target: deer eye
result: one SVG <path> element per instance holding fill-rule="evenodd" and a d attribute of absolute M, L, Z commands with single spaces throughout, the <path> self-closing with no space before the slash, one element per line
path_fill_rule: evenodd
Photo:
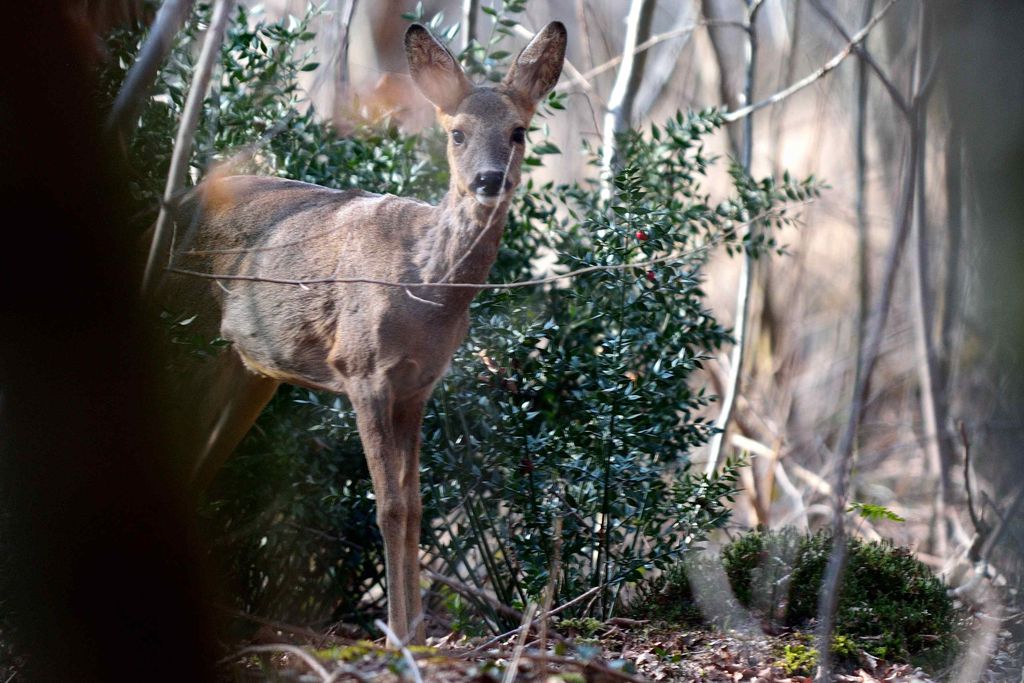
<path fill-rule="evenodd" d="M 456 129 L 456 130 L 451 131 L 451 137 L 454 144 L 459 145 L 463 144 L 465 141 L 465 133 L 461 130 Z"/>
<path fill-rule="evenodd" d="M 514 129 L 511 136 L 511 142 L 514 144 L 523 144 L 525 141 L 526 130 L 522 127 L 517 127 L 519 128 Z"/>

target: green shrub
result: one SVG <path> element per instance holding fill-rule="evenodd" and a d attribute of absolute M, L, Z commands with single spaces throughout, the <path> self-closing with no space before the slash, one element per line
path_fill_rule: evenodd
<path fill-rule="evenodd" d="M 943 583 L 905 549 L 886 542 L 867 542 L 849 538 L 847 567 L 840 595 L 833 648 L 837 655 L 848 657 L 860 648 L 874 655 L 890 659 L 924 656 L 940 659 L 950 653 L 957 619 Z M 831 537 L 823 532 L 808 536 L 789 530 L 777 532 L 750 531 L 724 548 L 720 560 L 737 600 L 763 618 L 789 627 L 806 628 L 817 615 L 818 596 L 831 549 Z M 693 570 L 692 562 L 672 568 L 658 586 L 645 589 L 635 611 L 649 610 L 660 617 L 658 591 L 694 603 L 686 573 Z"/>

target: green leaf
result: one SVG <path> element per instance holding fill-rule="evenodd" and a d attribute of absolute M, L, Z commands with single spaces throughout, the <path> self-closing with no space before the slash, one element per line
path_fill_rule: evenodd
<path fill-rule="evenodd" d="M 901 523 L 907 520 L 882 505 L 855 502 L 850 505 L 847 512 L 856 512 L 869 521 L 887 520 Z"/>

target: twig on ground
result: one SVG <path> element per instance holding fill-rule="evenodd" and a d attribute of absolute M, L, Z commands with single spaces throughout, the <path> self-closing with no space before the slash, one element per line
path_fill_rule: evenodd
<path fill-rule="evenodd" d="M 603 588 L 602 586 L 596 586 L 554 609 L 547 612 L 547 617 L 553 616 L 593 596 Z M 482 652 L 491 646 L 508 638 L 519 632 L 522 626 L 498 635 L 492 638 L 480 645 L 474 648 L 473 652 Z"/>
<path fill-rule="evenodd" d="M 285 653 L 294 655 L 300 659 L 317 675 L 321 678 L 322 683 L 326 683 L 338 680 L 337 672 L 333 675 L 314 657 L 299 647 L 285 644 L 262 645 L 248 646 L 220 660 L 219 664 L 224 664 L 238 659 L 246 654 L 267 653 Z M 367 680 L 360 674 L 352 670 L 345 670 L 344 675 L 350 675 L 360 681 Z"/>
<path fill-rule="evenodd" d="M 387 638 L 400 652 L 415 683 L 423 683 L 421 674 L 418 666 L 414 658 L 404 642 L 379 618 L 374 621 L 375 626 L 383 632 Z"/>
<path fill-rule="evenodd" d="M 513 683 L 518 672 L 519 664 L 525 649 L 526 639 L 529 632 L 529 627 L 532 623 L 537 610 L 537 604 L 531 601 L 527 606 L 521 622 L 519 636 L 511 658 L 503 676 L 502 683 Z"/>

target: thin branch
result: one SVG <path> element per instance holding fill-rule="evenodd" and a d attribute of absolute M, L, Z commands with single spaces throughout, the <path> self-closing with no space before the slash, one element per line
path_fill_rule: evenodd
<path fill-rule="evenodd" d="M 976 511 L 973 499 L 973 487 L 971 481 L 971 456 L 970 445 L 965 425 L 963 421 L 959 421 L 958 428 L 963 451 L 964 469 L 964 484 L 966 495 L 968 512 L 976 533 L 982 535 L 987 532 L 987 528 L 983 523 Z"/>
<path fill-rule="evenodd" d="M 154 81 L 161 65 L 165 60 L 172 47 L 174 37 L 181 29 L 192 8 L 194 0 L 164 0 L 155 18 L 148 37 L 129 71 L 115 100 L 105 123 L 107 132 L 122 138 L 128 133 L 139 110 L 140 105 Z"/>
<path fill-rule="evenodd" d="M 399 282 L 367 278 L 341 278 L 333 277 L 302 279 L 279 278 L 249 275 L 239 275 L 208 273 L 172 267 L 166 268 L 167 272 L 215 280 L 260 282 L 307 287 L 311 285 L 332 284 L 367 284 L 403 288 L 458 288 L 484 290 L 495 289 L 510 289 L 548 284 L 592 272 L 626 270 L 636 268 L 643 268 L 695 255 L 708 250 L 717 244 L 717 240 L 713 240 L 707 244 L 688 250 L 640 262 L 591 266 L 556 275 L 536 279 L 494 284 L 484 283 L 420 282 Z"/>
<path fill-rule="evenodd" d="M 527 605 L 521 621 L 521 630 L 511 658 L 502 678 L 502 683 L 514 683 L 521 659 L 525 649 L 527 636 L 529 631 L 527 627 L 533 623 L 537 608 L 537 603 L 532 601 Z"/>
<path fill-rule="evenodd" d="M 706 243 L 690 249 L 643 261 L 627 263 L 590 266 L 542 278 L 505 283 L 404 282 L 367 278 L 347 278 L 329 277 L 305 279 L 278 278 L 253 275 L 210 273 L 167 266 L 166 272 L 214 280 L 260 282 L 305 287 L 324 284 L 366 284 L 402 288 L 464 288 L 482 290 L 494 289 L 499 290 L 549 284 L 562 280 L 593 272 L 626 270 L 636 268 L 645 268 L 667 262 L 692 257 L 712 249 L 721 242 L 721 238 L 713 238 Z M 773 216 L 782 215 L 777 211 L 767 211 L 736 227 L 742 228 L 754 222 L 767 220 Z M 794 205 L 810 204 L 810 199 Z"/>
<path fill-rule="evenodd" d="M 230 11 L 234 4 L 233 0 L 217 0 L 207 32 L 178 130 L 161 206 L 143 277 L 142 289 L 143 295 L 149 293 L 156 270 L 157 258 L 166 240 L 166 234 L 171 217 L 167 207 L 178 194 L 185 181 L 196 129 L 214 66 L 219 56 L 219 51 L 229 19 Z"/>
<path fill-rule="evenodd" d="M 911 282 L 912 308 L 918 372 L 920 411 L 923 424 L 923 445 L 929 462 L 937 478 L 937 489 L 934 503 L 936 526 L 934 554 L 945 557 L 949 533 L 948 509 L 952 507 L 952 483 L 951 474 L 952 456 L 949 443 L 944 433 L 947 421 L 945 406 L 939 395 L 941 387 L 934 346 L 933 296 L 928 286 L 928 247 L 927 243 L 928 219 L 926 185 L 926 171 L 927 107 L 915 106 L 917 125 L 912 132 L 920 137 L 917 176 L 917 193 L 912 230 L 914 248 L 911 252 Z M 929 36 L 928 23 L 922 6 L 920 45 L 922 54 L 919 65 L 929 61 Z M 917 81 L 924 90 L 926 81 L 918 74 Z"/>
<path fill-rule="evenodd" d="M 857 340 L 863 339 L 866 331 L 870 293 L 869 253 L 870 245 L 866 195 L 867 157 L 866 157 L 868 113 L 867 106 L 869 81 L 866 74 L 867 62 L 863 57 L 858 64 L 857 79 L 855 151 L 856 167 L 856 190 L 855 207 L 857 222 L 858 306 L 857 323 Z M 861 355 L 862 347 L 858 343 L 855 367 L 855 373 L 859 373 L 862 359 Z M 868 0 L 864 8 L 867 20 L 873 10 L 875 0 Z M 824 11 L 818 0 L 812 0 L 820 11 Z M 843 27 L 836 25 L 838 30 L 848 39 Z"/>
<path fill-rule="evenodd" d="M 594 91 L 592 86 L 583 75 L 567 57 L 563 63 L 563 70 L 570 75 L 574 82 L 578 83 L 587 91 L 593 93 Z M 536 31 L 531 31 L 521 24 L 517 24 L 511 29 L 515 34 L 529 41 L 536 35 Z M 555 90 L 560 90 L 556 86 Z"/>
<path fill-rule="evenodd" d="M 646 51 L 663 42 L 676 38 L 688 36 L 701 27 L 724 26 L 746 29 L 746 23 L 721 20 L 702 20 L 689 25 L 654 35 L 636 46 L 633 51 L 633 55 L 638 55 L 642 52 Z M 623 61 L 625 55 L 618 55 L 601 64 L 582 73 L 576 72 L 578 76 L 574 75 L 572 79 L 559 84 L 554 90 L 561 92 L 577 87 L 592 88 L 589 81 L 594 77 L 615 68 Z"/>
<path fill-rule="evenodd" d="M 379 619 L 375 619 L 374 623 L 386 636 L 396 649 L 398 648 L 409 671 L 411 671 L 414 683 L 423 683 L 421 674 L 419 668 L 406 643 L 402 641 L 386 623 Z"/>
<path fill-rule="evenodd" d="M 737 110 L 725 113 L 722 118 L 727 122 L 732 122 L 738 120 L 766 107 L 777 103 L 789 97 L 817 81 L 832 71 L 850 55 L 858 44 L 863 41 L 874 27 L 899 0 L 889 0 L 871 19 L 862 29 L 852 36 L 848 44 L 820 68 L 785 89 L 757 102 Z"/>
<path fill-rule="evenodd" d="M 894 103 L 904 115 L 909 115 L 911 106 L 903 96 L 889 77 L 874 58 L 872 54 L 861 42 L 854 43 L 854 49 L 863 64 L 871 68 L 887 91 Z M 849 42 L 853 42 L 853 38 L 842 24 L 838 17 L 819 0 L 811 0 L 811 4 L 842 37 Z"/>

